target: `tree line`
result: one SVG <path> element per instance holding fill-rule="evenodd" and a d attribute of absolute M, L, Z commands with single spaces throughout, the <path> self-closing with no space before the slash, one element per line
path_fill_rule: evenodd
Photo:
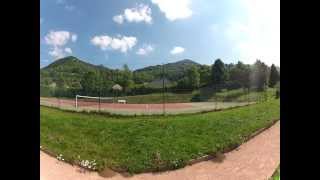
<path fill-rule="evenodd" d="M 280 75 L 274 63 L 270 68 L 264 63 L 262 61 L 258 60 L 252 65 L 245 64 L 240 61 L 236 64 L 224 64 L 220 59 L 216 59 L 212 66 L 204 66 L 199 69 L 195 66 L 187 70 L 184 78 L 178 81 L 178 87 L 181 88 L 192 89 L 196 89 L 202 86 L 212 85 L 218 88 L 228 88 L 232 89 L 241 88 L 250 88 L 258 91 L 262 91 L 269 87 L 273 88 L 280 80 Z"/>
<path fill-rule="evenodd" d="M 217 59 L 211 66 L 207 65 L 192 65 L 183 70 L 182 74 L 180 74 L 181 78 L 173 82 L 173 86 L 165 88 L 167 91 L 182 90 L 191 91 L 202 87 L 211 86 L 219 89 L 223 88 L 232 89 L 242 88 L 262 91 L 269 87 L 279 86 L 280 74 L 274 64 L 270 67 L 258 59 L 253 65 L 244 64 L 240 61 L 235 64 L 225 64 L 221 59 Z M 163 87 L 149 87 L 147 82 L 150 82 L 156 78 L 160 78 L 160 81 L 166 79 L 168 75 L 165 68 L 153 73 L 143 72 L 137 72 L 131 71 L 127 65 L 124 65 L 122 69 L 111 70 L 109 71 L 97 70 L 86 72 L 81 78 L 80 82 L 74 87 L 62 87 L 58 84 L 56 88 L 51 88 L 46 91 L 52 91 L 53 96 L 57 96 L 74 97 L 75 94 L 80 94 L 94 96 L 112 96 L 112 85 L 119 84 L 123 89 L 121 93 L 128 95 L 145 94 L 163 91 Z M 175 78 L 173 74 L 169 74 L 171 78 Z"/>

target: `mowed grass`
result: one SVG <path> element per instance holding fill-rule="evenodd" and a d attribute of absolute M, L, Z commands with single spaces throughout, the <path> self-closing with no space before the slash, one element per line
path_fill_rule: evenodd
<path fill-rule="evenodd" d="M 123 170 L 132 173 L 136 173 L 169 169 L 173 169 L 185 166 L 188 161 L 205 155 L 220 152 L 229 147 L 240 144 L 249 136 L 254 132 L 269 125 L 276 119 L 280 119 L 280 113 L 279 100 L 269 100 L 269 101 L 245 107 L 216 112 L 188 115 L 156 116 L 119 117 L 94 114 L 68 112 L 46 107 L 41 107 L 40 112 L 41 126 L 40 130 L 41 144 L 44 148 L 57 155 L 62 154 L 64 159 L 70 162 L 79 162 L 79 160 L 96 160 L 97 164 L 97 170 L 101 170 L 106 166 L 115 170 Z"/>
<path fill-rule="evenodd" d="M 203 97 L 207 96 L 205 92 L 200 93 L 200 91 L 196 90 L 192 92 L 186 92 L 176 93 L 166 92 L 163 97 L 163 93 L 153 93 L 145 95 L 125 96 L 124 98 L 129 103 L 135 104 L 136 103 L 140 104 L 149 103 L 163 103 L 163 98 L 165 98 L 165 102 L 170 103 L 186 103 L 196 101 L 195 98 L 197 96 L 201 99 L 207 99 L 205 100 L 197 100 L 200 101 L 210 101 L 208 102 L 217 101 L 235 102 L 254 101 L 258 101 L 266 98 L 271 98 L 275 97 L 275 88 L 269 88 L 263 92 L 251 91 L 248 95 L 248 93 L 245 89 L 226 90 L 213 94 L 205 98 Z"/>
<path fill-rule="evenodd" d="M 191 100 L 194 95 L 194 93 L 193 92 L 181 93 L 175 93 L 167 92 L 163 95 L 162 93 L 155 93 L 144 95 L 126 96 L 125 99 L 126 99 L 128 103 L 136 104 L 153 103 L 151 104 L 159 103 L 163 103 L 164 97 L 166 103 L 184 103 L 191 102 Z"/>

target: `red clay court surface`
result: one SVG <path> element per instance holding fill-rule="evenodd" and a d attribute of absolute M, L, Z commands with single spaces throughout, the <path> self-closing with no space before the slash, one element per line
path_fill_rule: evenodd
<path fill-rule="evenodd" d="M 103 108 L 108 108 L 127 109 L 145 109 L 146 107 L 149 109 L 154 109 L 158 110 L 163 108 L 163 104 L 129 104 L 109 103 L 100 103 L 100 107 Z M 74 106 L 75 108 L 75 100 L 67 99 L 47 98 L 40 98 L 43 100 L 58 106 L 60 105 L 63 106 Z M 170 109 L 177 109 L 190 108 L 193 106 L 189 103 L 166 103 L 165 106 L 165 108 Z M 78 107 L 90 107 L 99 106 L 99 103 L 97 102 L 83 101 L 78 101 Z"/>
<path fill-rule="evenodd" d="M 248 102 L 204 102 L 176 103 L 154 104 L 125 104 L 100 102 L 100 107 L 98 102 L 88 101 L 84 101 L 82 100 L 78 101 L 78 108 L 76 108 L 76 104 L 74 99 L 66 99 L 48 98 L 40 97 L 40 104 L 46 106 L 57 107 L 61 109 L 65 109 L 77 111 L 98 111 L 107 112 L 115 114 L 133 115 L 136 114 L 161 114 L 164 112 L 170 114 L 193 113 L 204 111 L 208 111 L 216 109 L 223 109 L 231 107 L 248 105 Z"/>

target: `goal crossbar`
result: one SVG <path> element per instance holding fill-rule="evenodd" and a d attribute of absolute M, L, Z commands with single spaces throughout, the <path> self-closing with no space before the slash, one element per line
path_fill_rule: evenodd
<path fill-rule="evenodd" d="M 76 103 L 75 104 L 77 109 L 78 105 L 78 98 L 94 99 L 103 100 L 113 100 L 113 97 L 100 97 L 88 96 L 76 95 Z"/>

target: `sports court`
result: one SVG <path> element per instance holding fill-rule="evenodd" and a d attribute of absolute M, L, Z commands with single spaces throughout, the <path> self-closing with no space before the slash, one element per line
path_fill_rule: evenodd
<path fill-rule="evenodd" d="M 107 112 L 112 114 L 129 115 L 142 115 L 165 114 L 175 114 L 194 113 L 206 111 L 210 111 L 243 106 L 248 105 L 254 102 L 200 102 L 178 103 L 156 103 L 140 104 L 127 102 L 125 103 L 119 103 L 114 100 L 109 101 L 86 99 L 78 99 L 54 98 L 40 97 L 40 104 L 44 106 L 56 107 L 62 109 L 78 111 L 92 111 Z"/>

